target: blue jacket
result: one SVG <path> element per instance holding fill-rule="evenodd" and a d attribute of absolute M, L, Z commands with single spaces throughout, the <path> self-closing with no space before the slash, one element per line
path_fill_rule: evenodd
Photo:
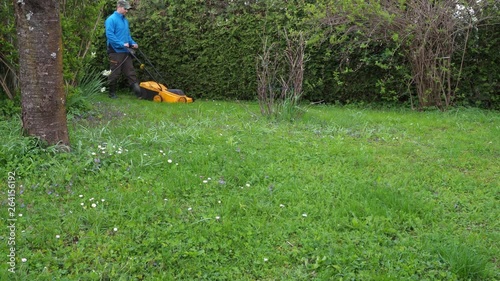
<path fill-rule="evenodd" d="M 129 51 L 123 45 L 128 42 L 131 46 L 137 43 L 131 38 L 129 27 L 129 23 L 127 19 L 121 14 L 116 11 L 105 20 L 105 26 L 107 41 L 107 46 L 111 46 L 117 53 L 124 53 Z"/>

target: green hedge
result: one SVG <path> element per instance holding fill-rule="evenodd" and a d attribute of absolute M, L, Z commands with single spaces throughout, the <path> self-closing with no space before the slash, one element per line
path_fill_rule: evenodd
<path fill-rule="evenodd" d="M 394 42 L 374 41 L 363 44 L 358 43 L 363 34 L 353 34 L 339 42 L 335 37 L 342 30 L 331 33 L 324 32 L 327 28 L 318 21 L 317 9 L 311 8 L 323 1 L 296 0 L 292 1 L 266 1 L 140 0 L 128 15 L 133 36 L 139 44 L 142 51 L 162 74 L 159 80 L 171 88 L 179 88 L 195 98 L 210 99 L 231 99 L 256 100 L 256 59 L 262 49 L 262 43 L 265 38 L 283 45 L 282 32 L 303 31 L 308 39 L 306 69 L 304 79 L 304 99 L 309 101 L 331 103 L 370 102 L 408 103 L 413 92 L 407 60 Z M 483 11 L 491 16 L 479 29 L 473 29 L 468 36 L 466 53 L 454 104 L 500 109 L 500 67 L 500 55 L 497 47 L 500 42 L 499 8 L 493 8 Z M 68 1 L 78 7 L 64 10 L 62 21 L 65 47 L 64 76 L 67 82 L 75 81 L 83 66 L 89 64 L 101 69 L 108 69 L 103 23 L 106 17 L 116 9 L 115 0 L 86 1 Z M 16 38 L 11 28 L 5 25 L 0 30 L 0 38 L 8 38 L 0 43 L 0 54 L 16 57 L 9 42 Z M 4 24 L 12 21 L 9 11 L 11 1 L 0 10 Z M 460 70 L 462 53 L 453 56 L 453 70 L 457 74 Z M 140 80 L 150 80 L 146 72 L 137 64 Z M 89 39 L 92 44 L 86 53 L 81 52 Z M 457 39 L 465 41 L 465 34 Z M 95 53 L 95 58 L 91 58 L 90 53 Z"/>

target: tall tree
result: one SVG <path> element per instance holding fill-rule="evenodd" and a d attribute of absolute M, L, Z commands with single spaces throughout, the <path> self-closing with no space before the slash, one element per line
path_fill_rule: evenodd
<path fill-rule="evenodd" d="M 23 129 L 29 135 L 37 137 L 51 145 L 58 144 L 69 145 L 69 141 L 66 116 L 65 97 L 63 79 L 63 65 L 62 32 L 59 11 L 59 0 L 13 0 L 15 8 L 16 27 L 18 38 L 19 59 L 22 117 Z"/>

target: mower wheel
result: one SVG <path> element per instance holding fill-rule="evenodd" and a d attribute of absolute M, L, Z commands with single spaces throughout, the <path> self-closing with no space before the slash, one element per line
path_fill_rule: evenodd
<path fill-rule="evenodd" d="M 156 95 L 153 97 L 153 101 L 156 102 L 162 102 L 162 98 L 161 95 Z"/>

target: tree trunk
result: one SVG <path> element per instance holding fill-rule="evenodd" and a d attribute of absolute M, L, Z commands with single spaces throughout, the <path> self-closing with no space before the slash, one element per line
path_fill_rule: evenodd
<path fill-rule="evenodd" d="M 23 129 L 28 135 L 37 137 L 51 145 L 60 144 L 69 145 L 65 103 L 66 103 L 63 80 L 63 65 L 62 34 L 58 0 L 13 0 L 15 8 L 16 25 L 18 40 L 19 56 L 22 117 Z"/>

